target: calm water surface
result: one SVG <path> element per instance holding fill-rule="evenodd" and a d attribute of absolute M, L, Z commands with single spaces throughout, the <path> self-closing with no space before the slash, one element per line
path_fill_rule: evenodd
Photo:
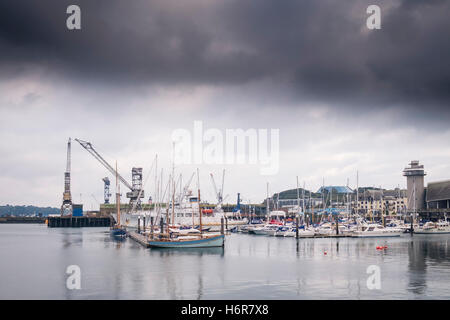
<path fill-rule="evenodd" d="M 234 234 L 227 237 L 225 248 L 177 250 L 165 249 L 146 249 L 129 239 L 120 242 L 111 238 L 107 228 L 51 229 L 43 225 L 2 225 L 0 227 L 0 299 L 450 299 L 450 235 L 427 236 L 423 235 L 405 235 L 399 238 L 371 239 L 296 239 Z M 66 290 L 66 268 L 70 265 L 78 265 L 81 269 L 81 290 Z M 369 276 L 366 272 L 368 265 L 378 265 L 381 271 L 381 290 L 368 290 L 366 283 Z M 384 251 L 375 250 L 378 245 L 387 245 L 388 249 Z"/>

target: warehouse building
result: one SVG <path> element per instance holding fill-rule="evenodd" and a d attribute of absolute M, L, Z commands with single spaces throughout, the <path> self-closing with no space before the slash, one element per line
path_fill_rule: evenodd
<path fill-rule="evenodd" d="M 440 215 L 444 214 L 448 214 L 450 217 L 450 180 L 444 180 L 446 181 L 432 182 L 428 183 L 428 185 L 425 191 L 426 195 L 426 212 L 432 215 L 440 214 Z"/>

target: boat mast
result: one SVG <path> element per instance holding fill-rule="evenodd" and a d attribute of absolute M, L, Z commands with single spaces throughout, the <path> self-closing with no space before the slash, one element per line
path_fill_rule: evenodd
<path fill-rule="evenodd" d="M 384 210 L 383 206 L 383 202 L 382 189 L 380 185 L 380 203 L 381 213 L 382 221 L 382 225 L 385 226 Z"/>
<path fill-rule="evenodd" d="M 411 225 L 411 232 L 412 234 L 413 224 L 414 226 L 414 221 L 416 214 L 416 192 L 415 175 L 413 178 L 414 187 L 413 192 L 414 190 L 414 196 L 413 200 L 414 202 L 413 209 L 414 207 L 413 211 L 414 209 Z"/>
<path fill-rule="evenodd" d="M 172 184 L 173 188 L 172 193 L 172 211 L 171 224 L 174 224 L 174 201 L 176 189 L 175 182 L 175 177 L 174 173 L 175 165 L 174 161 L 175 157 L 175 142 L 173 142 L 172 155 Z"/>
<path fill-rule="evenodd" d="M 156 223 L 157 211 L 158 193 L 159 186 L 158 181 L 158 156 L 156 153 L 155 166 L 155 185 L 154 183 L 155 189 L 153 205 L 153 212 L 155 213 L 154 215 L 155 217 L 153 222 Z M 150 208 L 150 213 L 151 211 L 151 206 Z"/>
<path fill-rule="evenodd" d="M 358 217 L 359 211 L 359 174 L 357 170 L 356 185 L 357 183 L 356 187 L 357 191 L 356 196 L 356 214 Z"/>
<path fill-rule="evenodd" d="M 347 184 L 346 197 L 344 198 L 346 202 L 346 205 L 345 206 L 347 211 L 347 215 L 346 218 L 349 219 L 349 216 L 350 212 L 349 214 L 350 209 L 349 204 L 349 191 L 348 193 L 349 185 L 349 178 L 347 178 Z"/>
<path fill-rule="evenodd" d="M 116 162 L 116 204 L 117 216 L 117 220 L 118 220 L 116 225 L 117 225 L 119 228 L 121 224 L 120 215 L 120 186 L 118 178 L 117 164 L 117 160 Z"/>
<path fill-rule="evenodd" d="M 328 218 L 331 222 L 332 218 L 332 208 L 333 210 L 332 202 L 333 188 L 331 185 L 330 190 L 330 211 L 329 218 Z"/>
<path fill-rule="evenodd" d="M 174 223 L 174 212 L 175 200 L 175 196 L 176 188 L 175 181 L 174 178 L 172 182 L 173 186 L 172 201 L 172 213 L 171 222 L 173 226 Z"/>
<path fill-rule="evenodd" d="M 297 210 L 300 210 L 299 190 L 298 175 L 296 178 L 297 194 Z"/>
<path fill-rule="evenodd" d="M 166 192 L 168 187 L 167 201 L 166 204 L 166 218 L 167 232 L 167 236 L 169 236 L 170 232 L 169 228 L 170 222 L 170 217 L 169 213 L 170 207 L 170 199 L 171 181 L 171 175 L 169 175 L 168 184 L 166 190 Z M 165 198 L 165 193 L 164 196 Z"/>
<path fill-rule="evenodd" d="M 270 204 L 269 199 L 269 184 L 268 181 L 266 186 L 267 190 L 267 197 L 266 204 L 267 208 L 266 213 L 267 217 L 267 221 L 269 221 Z"/>
<path fill-rule="evenodd" d="M 328 191 L 326 195 L 325 194 L 325 189 L 324 184 L 325 186 L 324 179 L 323 177 L 322 192 L 322 197 L 323 201 L 322 208 L 322 213 L 320 217 L 320 222 L 318 223 L 322 223 L 322 221 L 324 217 L 326 210 L 326 204 L 328 196 Z"/>
<path fill-rule="evenodd" d="M 314 221 L 314 204 L 312 200 L 312 197 L 311 190 L 309 191 L 310 199 L 310 203 L 311 215 L 311 219 L 313 223 Z"/>
<path fill-rule="evenodd" d="M 199 226 L 201 237 L 203 236 L 202 225 L 202 212 L 200 204 L 200 189 L 199 174 L 199 170 L 197 167 L 197 178 L 198 192 L 198 196 L 199 214 Z"/>
<path fill-rule="evenodd" d="M 303 182 L 302 198 L 302 210 L 304 214 L 306 214 L 305 207 L 305 182 Z"/>

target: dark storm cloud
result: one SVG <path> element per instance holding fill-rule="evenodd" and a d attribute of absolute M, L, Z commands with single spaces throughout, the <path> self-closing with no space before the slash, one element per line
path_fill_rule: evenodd
<path fill-rule="evenodd" d="M 368 106 L 382 103 L 406 106 L 426 106 L 443 110 L 450 102 L 450 20 L 450 1 L 438 0 L 431 1 L 405 0 L 392 1 L 270 0 L 188 0 L 122 1 L 100 0 L 78 1 L 45 0 L 33 1 L 3 0 L 0 4 L 0 26 L 1 74 L 7 77 L 22 72 L 33 65 L 74 78 L 87 78 L 132 84 L 137 82 L 201 84 L 205 83 L 238 85 L 242 83 L 269 78 L 280 79 L 303 97 L 343 103 L 348 101 Z M 82 31 L 70 31 L 65 28 L 66 9 L 69 4 L 79 4 L 82 11 Z M 366 27 L 366 7 L 371 4 L 379 4 L 382 10 L 382 29 L 370 31 Z"/>

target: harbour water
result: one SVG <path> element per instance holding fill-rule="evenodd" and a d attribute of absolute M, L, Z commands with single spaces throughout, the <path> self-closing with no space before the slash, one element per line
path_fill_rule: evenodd
<path fill-rule="evenodd" d="M 146 249 L 130 239 L 118 241 L 110 237 L 108 228 L 48 228 L 44 225 L 30 225 L 12 224 L 0 226 L 0 299 L 267 299 L 450 299 L 450 235 L 403 235 L 397 238 L 359 239 L 350 238 L 332 239 L 307 239 L 281 238 L 240 234 L 232 234 L 226 237 L 225 248 L 191 249 L 178 250 L 170 249 Z M 66 270 L 69 265 L 78 265 L 81 271 L 81 290 L 69 290 L 66 286 L 67 277 Z M 371 265 L 379 266 L 381 288 L 370 290 L 367 285 L 368 274 L 366 269 Z M 388 246 L 383 250 L 377 250 L 376 246 Z"/>

